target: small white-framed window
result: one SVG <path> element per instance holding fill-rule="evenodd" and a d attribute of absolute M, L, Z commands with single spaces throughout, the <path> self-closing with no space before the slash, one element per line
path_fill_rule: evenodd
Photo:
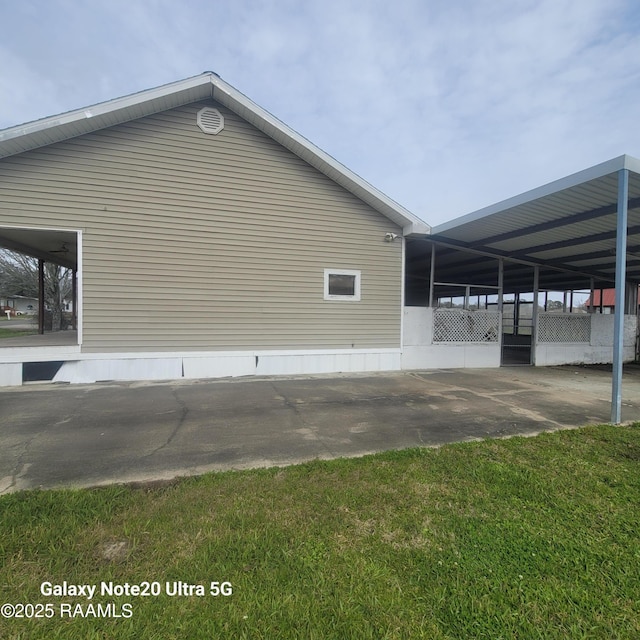
<path fill-rule="evenodd" d="M 360 301 L 361 297 L 361 270 L 334 269 L 324 269 L 324 300 L 351 301 Z"/>

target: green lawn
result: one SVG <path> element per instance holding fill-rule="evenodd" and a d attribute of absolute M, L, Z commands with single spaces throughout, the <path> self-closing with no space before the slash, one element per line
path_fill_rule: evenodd
<path fill-rule="evenodd" d="M 17 330 L 9 329 L 4 327 L 0 327 L 0 339 L 17 337 L 37 334 L 39 330 L 35 329 L 31 330 L 32 329 Z"/>
<path fill-rule="evenodd" d="M 592 639 L 640 638 L 640 426 L 601 426 L 524 438 L 496 440 L 382 454 L 359 459 L 311 463 L 288 468 L 214 474 L 152 487 L 115 487 L 93 490 L 24 492 L 0 497 L 0 603 L 52 603 L 53 618 L 0 620 L 1 639 L 182 639 L 245 638 L 374 639 L 389 638 Z M 79 596 L 41 595 L 41 583 L 74 584 L 128 583 L 161 590 L 159 596 Z M 208 595 L 168 596 L 164 591 L 176 581 L 202 586 Z M 105 618 L 86 617 L 89 602 L 129 616 L 125 603 L 131 604 L 131 617 Z M 230 582 L 232 595 L 210 595 L 211 582 Z"/>

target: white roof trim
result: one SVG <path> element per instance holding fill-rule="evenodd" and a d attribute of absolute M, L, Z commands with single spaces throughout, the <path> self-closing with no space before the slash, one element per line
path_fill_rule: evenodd
<path fill-rule="evenodd" d="M 165 97 L 169 94 L 190 88 L 203 86 L 201 75 L 191 78 L 104 102 L 90 106 L 8 128 L 0 131 L 0 158 L 10 154 L 2 153 L 4 141 L 31 135 L 49 129 L 53 129 L 82 120 L 87 120 L 115 112 L 122 111 L 141 104 L 151 102 L 156 99 Z M 88 125 L 87 131 L 99 129 L 101 127 Z M 141 117 L 137 115 L 133 118 Z M 127 121 L 124 117 L 122 121 Z"/>
<path fill-rule="evenodd" d="M 429 225 L 374 187 L 249 99 L 214 73 L 207 72 L 197 76 L 66 113 L 5 129 L 0 131 L 0 158 L 6 157 L 165 110 L 207 98 L 212 98 L 258 128 L 401 227 L 405 235 L 417 234 L 422 235 L 430 232 Z"/>

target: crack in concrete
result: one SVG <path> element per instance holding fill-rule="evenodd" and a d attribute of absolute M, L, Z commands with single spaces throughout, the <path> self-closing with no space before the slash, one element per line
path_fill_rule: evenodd
<path fill-rule="evenodd" d="M 28 462 L 24 462 L 25 457 L 27 456 L 35 440 L 51 429 L 55 429 L 55 427 L 64 425 L 72 421 L 75 416 L 78 412 L 77 408 L 70 413 L 52 423 L 44 423 L 42 427 L 34 433 L 24 443 L 22 447 L 22 451 L 18 457 L 10 476 L 6 476 L 0 479 L 0 495 L 12 492 L 12 490 L 21 490 L 29 488 L 28 484 L 19 487 L 19 480 L 23 478 L 33 463 Z M 1 484 L 5 481 L 10 482 L 6 485 Z"/>
<path fill-rule="evenodd" d="M 144 456 L 146 458 L 150 457 L 169 446 L 183 426 L 189 413 L 189 409 L 185 402 L 179 397 L 176 389 L 172 387 L 171 392 L 173 397 L 180 408 L 180 414 L 176 425 L 164 443 L 159 446 Z"/>
<path fill-rule="evenodd" d="M 73 410 L 54 422 L 46 423 L 27 440 L 24 442 L 22 450 L 17 460 L 11 475 L 0 479 L 0 496 L 4 493 L 9 493 L 13 490 L 21 490 L 30 488 L 27 483 L 23 486 L 18 486 L 18 481 L 25 476 L 27 472 L 34 463 L 25 463 L 24 459 L 27 455 L 36 439 L 40 437 L 48 431 L 67 424 L 73 420 L 78 414 L 82 414 L 82 403 L 91 389 L 87 389 L 80 395 L 75 396 L 80 400 L 79 406 L 74 406 Z M 2 482 L 10 478 L 10 482 L 7 486 L 2 486 Z"/>
<path fill-rule="evenodd" d="M 330 449 L 325 441 L 319 437 L 317 429 L 310 427 L 301 413 L 297 404 L 292 402 L 282 391 L 277 388 L 274 382 L 271 382 L 271 387 L 277 393 L 277 398 L 281 399 L 286 407 L 292 410 L 294 414 L 299 421 L 301 426 L 306 432 L 312 436 L 314 440 L 320 444 L 329 454 L 333 459 L 337 455 Z"/>
<path fill-rule="evenodd" d="M 432 379 L 427 379 L 415 373 L 413 377 L 431 385 L 439 385 L 446 388 L 448 392 L 460 392 L 469 393 L 479 398 L 488 398 L 501 405 L 507 408 L 518 416 L 526 417 L 536 422 L 546 422 L 562 428 L 566 428 L 571 426 L 548 417 L 536 411 L 530 410 L 500 398 L 506 396 L 516 401 L 518 395 L 531 390 L 531 386 L 523 383 L 524 388 L 500 391 L 477 391 L 470 388 L 462 387 L 441 383 Z"/>
<path fill-rule="evenodd" d="M 37 438 L 43 433 L 44 429 L 34 434 L 25 442 L 13 468 L 10 475 L 0 479 L 0 482 L 9 481 L 5 486 L 0 485 L 0 495 L 11 492 L 14 489 L 19 490 L 24 487 L 18 487 L 18 480 L 21 479 L 32 465 L 32 463 L 25 463 L 24 459 L 36 438 Z"/>

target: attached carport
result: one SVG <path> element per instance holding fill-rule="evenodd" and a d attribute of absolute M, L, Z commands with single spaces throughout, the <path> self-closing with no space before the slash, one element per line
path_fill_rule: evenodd
<path fill-rule="evenodd" d="M 407 243 L 407 303 L 434 305 L 435 298 L 445 296 L 498 295 L 498 308 L 501 313 L 503 294 L 533 292 L 535 301 L 540 290 L 560 291 L 616 287 L 614 334 L 611 421 L 620 422 L 624 313 L 637 313 L 637 286 L 640 281 L 640 160 L 625 155 L 433 228 L 429 237 Z"/>

